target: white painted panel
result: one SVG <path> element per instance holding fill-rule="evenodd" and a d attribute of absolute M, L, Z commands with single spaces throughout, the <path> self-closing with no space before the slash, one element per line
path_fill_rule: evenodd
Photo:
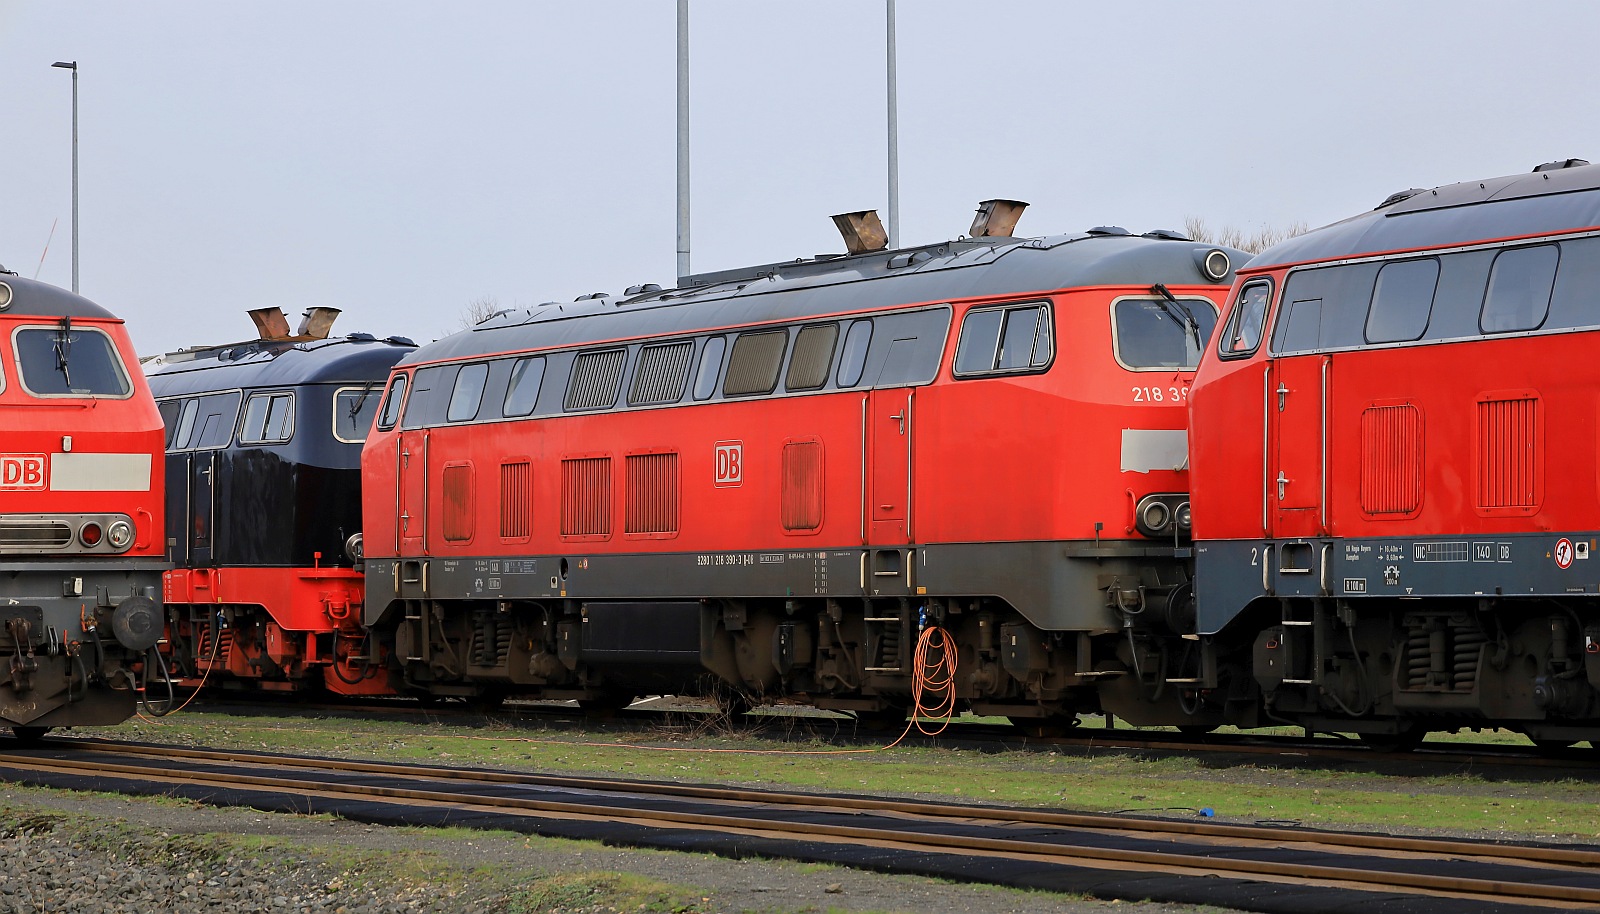
<path fill-rule="evenodd" d="M 1147 473 L 1153 470 L 1172 470 L 1187 469 L 1187 430 L 1123 429 L 1121 447 L 1121 471 Z"/>
<path fill-rule="evenodd" d="M 52 453 L 50 457 L 50 488 L 54 491 L 150 491 L 151 454 L 79 453 Z"/>

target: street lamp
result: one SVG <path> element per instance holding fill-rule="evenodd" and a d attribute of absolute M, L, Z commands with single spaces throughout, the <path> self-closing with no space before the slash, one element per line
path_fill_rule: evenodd
<path fill-rule="evenodd" d="M 52 63 L 52 67 L 72 70 L 72 261 L 72 292 L 79 292 L 79 243 L 78 220 L 78 66 L 76 61 Z"/>

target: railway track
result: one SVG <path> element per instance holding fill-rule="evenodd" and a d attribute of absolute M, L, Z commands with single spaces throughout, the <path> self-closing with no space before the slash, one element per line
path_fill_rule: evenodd
<path fill-rule="evenodd" d="M 320 812 L 381 824 L 478 826 L 654 847 L 815 860 L 1131 900 L 1153 899 L 1266 912 L 1337 911 L 1371 903 L 1390 911 L 1505 911 L 1600 907 L 1600 847 L 1524 845 L 1100 815 L 876 798 L 301 757 L 256 752 L 208 750 L 85 739 L 61 739 L 27 749 L 0 740 L 0 779 L 51 786 L 182 796 L 218 805 L 241 805 L 277 811 Z"/>

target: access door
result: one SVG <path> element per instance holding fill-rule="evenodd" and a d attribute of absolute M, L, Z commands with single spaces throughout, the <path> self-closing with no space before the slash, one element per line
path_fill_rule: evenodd
<path fill-rule="evenodd" d="M 1330 391 L 1331 358 L 1325 354 L 1274 359 L 1269 375 L 1267 411 L 1269 424 L 1267 496 L 1272 527 L 1270 535 L 1278 539 L 1321 536 L 1327 534 L 1328 402 Z"/>
<path fill-rule="evenodd" d="M 912 542 L 912 483 L 913 388 L 892 388 L 870 391 L 863 405 L 865 428 L 864 453 L 866 468 L 865 502 L 863 511 L 866 542 L 872 545 L 902 545 Z"/>
<path fill-rule="evenodd" d="M 402 556 L 428 555 L 427 518 L 429 458 L 429 429 L 402 432 L 399 436 L 396 455 L 397 499 L 397 553 Z"/>

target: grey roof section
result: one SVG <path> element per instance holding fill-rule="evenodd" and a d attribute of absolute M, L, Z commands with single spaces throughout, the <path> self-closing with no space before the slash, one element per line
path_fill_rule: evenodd
<path fill-rule="evenodd" d="M 1457 245 L 1486 240 L 1600 227 L 1600 164 L 1580 166 L 1464 182 L 1411 192 L 1368 212 L 1290 239 L 1259 254 L 1249 265 L 1249 271 L 1290 264 L 1323 261 L 1385 252 Z"/>
<path fill-rule="evenodd" d="M 117 319 L 114 314 L 92 301 L 77 294 L 53 285 L 25 278 L 15 274 L 0 273 L 0 280 L 12 289 L 12 303 L 2 313 L 8 316 L 33 316 L 49 318 L 71 317 L 80 318 Z"/>
<path fill-rule="evenodd" d="M 667 336 L 765 322 L 801 320 L 814 316 L 968 298 L 1033 293 L 1083 286 L 1228 285 L 1231 273 L 1215 284 L 1202 273 L 1200 261 L 1219 246 L 1164 236 L 1107 235 L 1085 233 L 1032 239 L 1002 238 L 966 239 L 923 247 L 850 256 L 833 255 L 688 277 L 683 288 L 650 291 L 630 297 L 601 297 L 499 313 L 473 328 L 422 347 L 400 364 L 411 364 L 541 348 L 580 345 L 624 338 Z M 1223 247 L 1235 268 L 1251 255 Z"/>
<path fill-rule="evenodd" d="M 253 341 L 166 354 L 161 365 L 147 365 L 148 382 L 156 398 L 222 390 L 296 386 L 304 384 L 379 381 L 387 377 L 390 367 L 415 346 L 390 339 L 377 339 L 368 334 L 357 334 L 307 342 Z"/>

